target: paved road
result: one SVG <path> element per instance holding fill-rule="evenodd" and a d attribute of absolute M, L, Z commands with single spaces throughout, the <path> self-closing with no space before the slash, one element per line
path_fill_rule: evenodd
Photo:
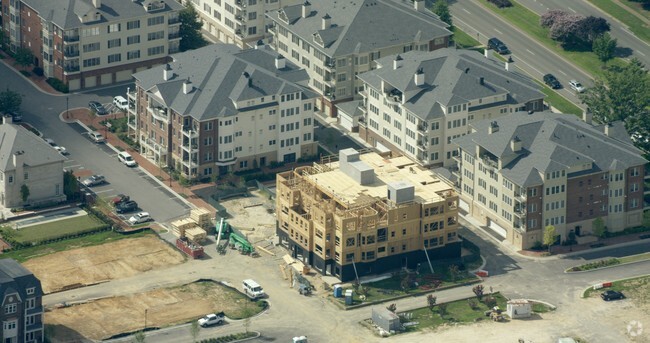
<path fill-rule="evenodd" d="M 592 5 L 586 0 L 567 1 L 565 0 L 517 0 L 521 4 L 540 15 L 544 14 L 550 9 L 558 9 L 566 11 L 570 13 L 575 13 L 586 16 L 604 17 L 610 24 L 611 30 L 610 32 L 611 36 L 617 39 L 618 43 L 620 57 L 628 58 L 634 56 L 643 62 L 646 66 L 650 64 L 650 45 L 633 34 L 624 23 L 618 21 L 607 13 Z"/>
<path fill-rule="evenodd" d="M 4 63 L 0 63 L 0 77 L 10 88 L 23 96 L 23 102 L 21 108 L 23 115 L 23 121 L 28 122 L 43 133 L 43 137 L 52 138 L 58 144 L 65 147 L 70 154 L 64 165 L 65 169 L 70 170 L 87 169 L 96 174 L 104 174 L 110 184 L 95 188 L 101 197 L 111 197 L 119 193 L 129 194 L 133 198 L 158 221 L 165 221 L 183 214 L 189 210 L 188 206 L 146 174 L 139 168 L 128 168 L 117 161 L 116 153 L 104 144 L 94 144 L 89 140 L 85 130 L 78 124 L 66 124 L 60 120 L 59 115 L 65 111 L 67 98 L 69 108 L 86 107 L 90 100 L 97 100 L 103 103 L 110 103 L 112 96 L 126 92 L 126 85 L 122 85 L 86 93 L 71 94 L 64 96 L 55 96 L 42 93 L 20 75 L 7 67 Z"/>
<path fill-rule="evenodd" d="M 500 17 L 474 0 L 459 0 L 449 3 L 455 25 L 471 36 L 478 39 L 481 43 L 486 44 L 489 38 L 496 37 L 502 40 L 511 50 L 515 66 L 535 79 L 542 81 L 542 75 L 549 73 L 554 74 L 566 88 L 558 90 L 560 94 L 579 106 L 584 107 L 574 92 L 570 90 L 568 83 L 570 79 L 576 79 L 580 81 L 586 86 L 590 86 L 592 77 L 555 53 L 516 28 Z"/>

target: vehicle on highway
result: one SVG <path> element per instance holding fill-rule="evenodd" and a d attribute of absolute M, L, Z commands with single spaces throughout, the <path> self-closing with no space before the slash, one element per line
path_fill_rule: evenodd
<path fill-rule="evenodd" d="M 113 105 L 120 109 L 121 110 L 126 111 L 128 108 L 128 101 L 123 97 L 118 95 L 113 98 Z"/>
<path fill-rule="evenodd" d="M 82 181 L 83 184 L 88 187 L 91 187 L 99 185 L 106 183 L 106 178 L 102 175 L 93 175 L 88 178 Z"/>
<path fill-rule="evenodd" d="M 622 292 L 612 290 L 608 290 L 602 293 L 601 294 L 601 298 L 606 301 L 622 299 L 625 298 L 625 297 Z"/>
<path fill-rule="evenodd" d="M 202 327 L 207 327 L 213 325 L 219 325 L 225 322 L 225 316 L 224 312 L 221 312 L 217 313 L 209 314 L 203 317 L 198 320 L 198 324 Z"/>
<path fill-rule="evenodd" d="M 53 148 L 58 151 L 61 155 L 65 155 L 63 156 L 69 155 L 69 153 L 66 149 L 65 147 L 59 146 L 54 146 Z"/>
<path fill-rule="evenodd" d="M 258 283 L 251 279 L 245 279 L 247 280 L 243 280 L 243 284 L 242 285 L 244 293 L 250 298 L 253 299 L 261 298 L 265 296 L 265 293 L 261 286 Z"/>
<path fill-rule="evenodd" d="M 562 87 L 559 81 L 554 75 L 550 74 L 547 74 L 543 76 L 543 79 L 544 83 L 553 89 L 559 89 Z"/>
<path fill-rule="evenodd" d="M 116 206 L 123 202 L 129 201 L 130 199 L 131 198 L 127 195 L 123 194 L 119 194 L 113 198 L 112 201 L 113 205 Z"/>
<path fill-rule="evenodd" d="M 104 136 L 99 133 L 100 132 L 93 131 L 89 133 L 89 136 L 92 141 L 96 143 L 101 143 L 105 142 L 105 140 Z"/>
<path fill-rule="evenodd" d="M 126 202 L 119 203 L 116 207 L 116 212 L 121 214 L 122 213 L 132 212 L 137 210 L 138 206 L 137 202 L 133 201 L 124 201 Z"/>
<path fill-rule="evenodd" d="M 129 167 L 133 167 L 137 166 L 137 163 L 129 153 L 125 151 L 123 151 L 118 153 L 118 160 L 122 163 Z"/>
<path fill-rule="evenodd" d="M 100 103 L 96 101 L 90 101 L 88 105 L 91 110 L 93 111 L 98 115 L 105 115 L 109 114 L 108 110 Z"/>
<path fill-rule="evenodd" d="M 147 222 L 153 220 L 153 219 L 148 212 L 141 212 L 137 213 L 128 219 L 129 224 L 134 225 Z"/>
<path fill-rule="evenodd" d="M 585 88 L 579 81 L 571 79 L 569 82 L 571 89 L 579 93 L 583 93 L 585 90 Z"/>
<path fill-rule="evenodd" d="M 497 38 L 492 37 L 488 41 L 488 46 L 487 44 L 488 49 L 491 49 L 502 55 L 510 53 L 510 52 L 507 46 L 501 41 Z"/>

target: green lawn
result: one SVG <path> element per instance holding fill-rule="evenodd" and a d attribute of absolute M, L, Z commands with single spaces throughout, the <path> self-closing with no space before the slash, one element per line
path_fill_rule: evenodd
<path fill-rule="evenodd" d="M 623 3 L 632 9 L 636 12 L 649 19 L 650 19 L 650 11 L 643 9 L 643 5 L 641 3 L 633 1 L 627 0 L 619 0 Z"/>
<path fill-rule="evenodd" d="M 427 306 L 413 311 L 407 311 L 412 314 L 410 322 L 417 322 L 417 325 L 407 327 L 407 331 L 418 331 L 424 329 L 430 329 L 444 324 L 467 323 L 471 323 L 482 320 L 490 320 L 485 316 L 484 312 L 490 309 L 482 302 L 478 302 L 475 297 L 469 300 L 476 301 L 476 306 L 474 310 L 470 307 L 467 299 L 455 301 L 447 303 L 446 315 L 441 316 L 437 306 L 431 311 Z M 492 294 L 497 301 L 497 305 L 505 312 L 506 308 L 507 299 L 498 293 Z M 422 301 L 423 305 L 426 305 L 427 299 L 423 296 Z M 399 307 L 396 311 L 400 312 Z"/>
<path fill-rule="evenodd" d="M 536 80 L 536 81 L 540 86 L 542 91 L 546 96 L 545 101 L 551 106 L 552 106 L 561 112 L 567 114 L 572 114 L 580 116 L 582 115 L 582 109 L 575 105 L 575 104 L 564 97 L 544 84 Z"/>
<path fill-rule="evenodd" d="M 457 27 L 453 27 L 453 38 L 455 42 L 457 47 L 462 49 L 467 48 L 476 47 L 481 45 L 480 42 L 475 39 Z"/>
<path fill-rule="evenodd" d="M 95 217 L 87 215 L 41 224 L 39 224 L 15 230 L 11 228 L 5 227 L 1 228 L 2 234 L 10 237 L 21 243 L 40 241 L 64 236 L 72 234 L 87 232 L 94 230 L 106 225 Z"/>
<path fill-rule="evenodd" d="M 650 275 L 644 276 L 622 280 L 613 282 L 612 287 L 605 288 L 608 290 L 622 291 L 625 295 L 627 291 L 637 290 L 650 286 Z M 583 297 L 590 297 L 594 293 L 601 294 L 605 289 L 599 289 L 595 290 L 591 287 L 583 292 Z M 648 295 L 646 293 L 646 298 Z"/>
<path fill-rule="evenodd" d="M 646 42 L 650 43 L 650 31 L 643 21 L 622 7 L 610 0 L 588 0 L 588 1 L 607 13 L 614 17 L 623 23 L 638 37 Z M 638 12 L 647 16 L 647 10 L 645 15 L 643 11 L 640 7 L 635 6 L 630 2 L 627 3 L 632 8 L 640 10 Z"/>
<path fill-rule="evenodd" d="M 623 263 L 628 263 L 642 261 L 646 260 L 650 260 L 650 253 L 644 253 L 642 254 L 632 255 L 619 258 L 620 262 Z"/>
<path fill-rule="evenodd" d="M 547 47 L 583 69 L 594 76 L 604 76 L 604 71 L 602 68 L 602 64 L 595 54 L 588 52 L 566 51 L 556 42 L 548 37 L 548 30 L 539 25 L 540 16 L 525 7 L 512 0 L 513 7 L 500 9 L 485 0 L 480 0 L 483 5 L 508 21 Z M 619 58 L 616 58 L 609 62 L 609 65 L 618 65 L 623 66 L 626 62 Z M 543 73 L 546 71 L 539 71 Z"/>
<path fill-rule="evenodd" d="M 94 234 L 72 239 L 64 240 L 56 242 L 23 249 L 19 250 L 2 253 L 2 258 L 13 258 L 19 262 L 23 262 L 32 258 L 38 257 L 61 251 L 88 246 L 100 245 L 105 243 L 122 239 L 140 237 L 153 234 L 149 231 L 125 235 L 110 231 L 105 231 Z"/>

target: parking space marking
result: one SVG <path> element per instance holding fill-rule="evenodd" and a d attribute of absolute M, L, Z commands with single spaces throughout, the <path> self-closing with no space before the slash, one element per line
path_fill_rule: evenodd
<path fill-rule="evenodd" d="M 557 71 L 565 76 L 566 76 L 568 75 L 561 70 L 559 70 Z"/>
<path fill-rule="evenodd" d="M 527 52 L 533 55 L 534 55 L 536 54 L 531 51 L 527 49 L 526 50 Z"/>
<path fill-rule="evenodd" d="M 501 35 L 503 35 L 503 33 L 497 29 L 494 30 Z"/>
<path fill-rule="evenodd" d="M 107 189 L 109 190 L 94 191 L 95 194 L 105 193 L 114 191 L 114 189 Z"/>
<path fill-rule="evenodd" d="M 644 53 L 640 51 L 637 51 L 635 52 L 645 57 L 647 55 L 645 54 Z"/>
<path fill-rule="evenodd" d="M 463 8 L 462 9 L 463 11 L 469 14 L 471 14 L 467 9 Z"/>

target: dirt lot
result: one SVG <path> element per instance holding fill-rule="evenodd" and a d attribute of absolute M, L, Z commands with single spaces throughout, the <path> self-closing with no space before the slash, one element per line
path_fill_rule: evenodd
<path fill-rule="evenodd" d="M 227 210 L 231 218 L 227 219 L 230 224 L 248 235 L 249 240 L 254 243 L 267 238 L 275 234 L 276 218 L 274 214 L 267 211 L 267 208 L 272 208 L 272 202 L 259 191 L 253 191 L 251 197 L 239 197 L 220 202 Z"/>
<path fill-rule="evenodd" d="M 108 280 L 126 277 L 149 270 L 182 263 L 185 259 L 184 255 L 170 246 L 159 240 L 155 235 L 132 239 L 125 239 L 110 243 L 60 252 L 32 259 L 22 264 L 34 273 L 41 281 L 44 292 L 49 293 Z"/>
<path fill-rule="evenodd" d="M 260 311 L 260 307 L 246 298 L 243 294 L 214 282 L 199 282 L 173 288 L 157 289 L 149 292 L 120 297 L 108 298 L 65 308 L 55 309 L 45 313 L 45 322 L 54 326 L 54 332 L 55 342 L 69 342 L 82 337 L 98 340 L 105 339 L 121 333 L 138 331 L 144 328 L 144 315 L 147 310 L 146 327 L 163 327 L 196 319 L 208 313 L 224 311 L 228 318 L 242 318 L 248 309 L 249 316 Z"/>

